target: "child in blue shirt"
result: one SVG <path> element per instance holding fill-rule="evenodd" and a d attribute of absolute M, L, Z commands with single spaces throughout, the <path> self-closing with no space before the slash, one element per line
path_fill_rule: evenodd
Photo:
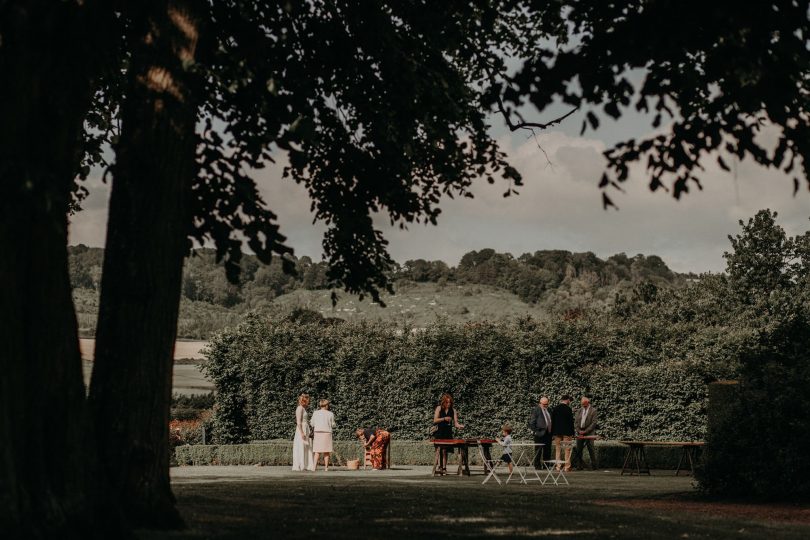
<path fill-rule="evenodd" d="M 510 424 L 506 423 L 502 428 L 503 439 L 496 438 L 496 440 L 503 448 L 503 453 L 500 459 L 506 464 L 511 475 L 513 467 L 512 458 L 512 447 L 511 449 L 512 440 L 511 436 L 512 428 Z"/>

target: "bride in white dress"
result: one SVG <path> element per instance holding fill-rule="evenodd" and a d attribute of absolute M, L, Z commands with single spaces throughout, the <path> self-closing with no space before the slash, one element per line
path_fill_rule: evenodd
<path fill-rule="evenodd" d="M 296 427 L 293 445 L 293 460 L 292 471 L 315 470 L 315 466 L 312 445 L 309 436 L 310 430 L 309 419 L 309 415 L 306 408 L 309 404 L 310 399 L 308 394 L 301 394 L 298 399 L 298 405 L 296 409 Z"/>

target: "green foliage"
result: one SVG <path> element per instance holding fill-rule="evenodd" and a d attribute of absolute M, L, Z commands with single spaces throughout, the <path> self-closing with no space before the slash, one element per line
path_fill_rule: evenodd
<path fill-rule="evenodd" d="M 734 357 L 712 363 L 695 353 L 701 344 L 688 341 L 682 346 L 685 328 L 656 336 L 657 346 L 650 347 L 649 328 L 626 328 L 623 320 L 609 317 L 547 322 L 486 323 L 452 325 L 440 322 L 424 330 L 379 323 L 349 323 L 337 326 L 303 325 L 251 315 L 242 324 L 215 337 L 209 346 L 206 371 L 217 387 L 215 430 L 219 442 L 236 443 L 251 439 L 291 438 L 296 397 L 302 392 L 331 399 L 337 422 L 337 437 L 348 438 L 357 426 L 378 426 L 394 430 L 396 438 L 424 438 L 440 392 L 453 392 L 462 422 L 466 424 L 465 436 L 493 436 L 505 420 L 515 426 L 515 437 L 526 437 L 529 411 L 541 392 L 556 400 L 564 393 L 591 395 L 601 412 L 600 433 L 610 438 L 700 439 L 704 432 L 706 383 L 725 374 Z M 724 351 L 732 355 L 736 347 L 729 342 L 711 352 Z"/>
<path fill-rule="evenodd" d="M 205 394 L 195 394 L 189 395 L 173 394 L 171 404 L 171 418 L 179 420 L 189 420 L 198 419 L 204 411 L 208 411 L 213 408 L 215 400 L 213 392 Z"/>
<path fill-rule="evenodd" d="M 727 254 L 729 281 L 735 302 L 730 309 L 730 315 L 751 325 L 756 331 L 749 344 L 740 354 L 740 386 L 717 397 L 718 415 L 712 421 L 708 459 L 700 480 L 703 489 L 716 494 L 728 495 L 742 493 L 765 498 L 807 497 L 810 493 L 810 465 L 806 459 L 806 435 L 810 429 L 810 418 L 804 413 L 810 406 L 807 389 L 810 384 L 810 309 L 806 272 L 810 261 L 810 252 L 804 250 L 807 234 L 791 238 L 775 223 L 776 214 L 764 209 L 746 223 L 741 222 L 742 232 L 731 239 L 733 251 Z M 752 459 L 750 448 L 761 448 L 761 453 Z"/>

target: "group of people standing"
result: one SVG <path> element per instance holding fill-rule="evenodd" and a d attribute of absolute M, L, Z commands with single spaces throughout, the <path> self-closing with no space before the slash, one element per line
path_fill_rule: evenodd
<path fill-rule="evenodd" d="M 571 409 L 572 396 L 563 395 L 559 404 L 549 411 L 549 397 L 541 396 L 537 405 L 533 408 L 529 422 L 529 427 L 538 446 L 534 458 L 534 467 L 538 469 L 544 467 L 542 461 L 550 461 L 552 445 L 555 449 L 555 468 L 567 472 L 577 465 L 582 469 L 585 448 L 589 452 L 591 467 L 595 470 L 597 462 L 593 439 L 597 424 L 597 410 L 591 405 L 589 397 L 583 396 L 576 412 Z M 310 400 L 309 394 L 300 394 L 295 414 L 296 426 L 293 447 L 293 471 L 315 471 L 322 456 L 324 469 L 328 471 L 333 446 L 332 434 L 335 428 L 335 421 L 328 399 L 321 399 L 318 404 L 320 408 L 310 416 L 307 410 Z M 434 439 L 453 439 L 453 429 L 463 429 L 464 425 L 458 422 L 458 412 L 454 409 L 452 396 L 448 393 L 443 393 L 434 412 L 431 434 Z M 391 440 L 387 430 L 358 428 L 354 433 L 362 443 L 374 469 L 386 468 L 386 449 Z M 443 447 L 441 455 L 440 471 L 446 471 L 447 455 L 452 449 Z M 507 440 L 499 442 L 509 450 L 511 439 L 511 427 L 505 426 L 503 433 Z M 576 448 L 572 460 L 573 441 L 576 437 Z"/>
<path fill-rule="evenodd" d="M 591 405 L 589 396 L 582 396 L 579 409 L 575 412 L 571 408 L 572 397 L 568 395 L 563 395 L 558 405 L 549 411 L 549 397 L 541 396 L 537 405 L 533 408 L 528 427 L 533 432 L 534 442 L 538 445 L 533 464 L 536 469 L 542 468 L 542 460 L 550 460 L 552 443 L 555 448 L 555 469 L 569 472 L 574 465 L 581 469 L 584 465 L 584 448 L 588 450 L 592 469 L 597 469 L 597 462 L 593 439 L 597 424 L 597 409 Z M 572 458 L 572 441 L 576 436 L 576 450 Z M 560 458 L 564 455 L 564 460 Z"/>
<path fill-rule="evenodd" d="M 310 416 L 307 409 L 310 403 L 310 396 L 304 393 L 299 396 L 295 414 L 296 425 L 293 446 L 293 471 L 316 471 L 321 457 L 323 457 L 324 470 L 329 471 L 330 456 L 333 452 L 333 432 L 336 426 L 334 415 L 330 409 L 330 401 L 322 398 L 318 403 L 319 408 Z M 390 440 L 390 434 L 385 430 L 377 428 L 368 429 L 358 428 L 355 433 L 369 456 L 373 469 L 381 469 L 387 467 L 386 456 L 386 450 Z"/>

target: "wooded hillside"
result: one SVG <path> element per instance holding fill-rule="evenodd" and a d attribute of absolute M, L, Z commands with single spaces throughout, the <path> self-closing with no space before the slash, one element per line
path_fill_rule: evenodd
<path fill-rule="evenodd" d="M 199 248 L 184 266 L 179 332 L 181 338 L 205 339 L 226 327 L 235 325 L 247 311 L 256 310 L 276 315 L 303 309 L 318 311 L 322 316 L 353 320 L 405 321 L 424 326 L 439 317 L 452 321 L 497 320 L 528 316 L 541 319 L 553 315 L 570 316 L 587 309 L 602 309 L 615 304 L 616 298 L 646 284 L 661 288 L 680 287 L 688 277 L 671 271 L 660 257 L 640 255 L 630 257 L 621 253 L 603 260 L 591 253 L 574 253 L 562 250 L 549 250 L 523 254 L 518 257 L 488 249 L 466 253 L 455 268 L 442 261 L 410 260 L 395 266 L 391 276 L 396 294 L 381 296 L 387 307 L 346 294 L 340 294 L 337 306 L 331 303 L 331 286 L 325 263 L 312 261 L 308 256 L 288 258 L 294 263 L 296 275 L 284 274 L 280 258 L 276 258 L 268 265 L 261 264 L 255 256 L 246 254 L 242 257 L 239 283 L 229 283 L 222 265 L 216 263 L 214 250 Z M 103 249 L 80 245 L 69 248 L 71 277 L 81 334 L 89 337 L 95 333 Z"/>

